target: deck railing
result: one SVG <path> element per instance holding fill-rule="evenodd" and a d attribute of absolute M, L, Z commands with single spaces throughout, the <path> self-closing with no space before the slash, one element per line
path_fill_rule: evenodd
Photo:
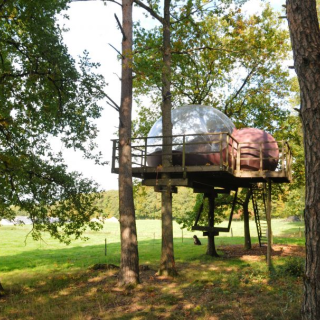
<path fill-rule="evenodd" d="M 292 158 L 290 148 L 286 141 L 270 141 L 246 142 L 239 142 L 227 132 L 218 132 L 218 133 L 175 135 L 171 136 L 169 140 L 173 142 L 167 145 L 172 147 L 173 166 L 181 166 L 183 170 L 190 165 L 188 158 L 195 156 L 205 159 L 215 156 L 215 163 L 208 162 L 200 165 L 206 166 L 210 165 L 215 166 L 219 166 L 221 170 L 228 170 L 233 173 L 235 170 L 239 172 L 243 170 L 242 165 L 245 161 L 259 161 L 259 166 L 255 169 L 260 171 L 267 170 L 263 167 L 266 159 L 268 161 L 274 160 L 278 163 L 275 171 L 279 172 L 281 171 L 291 178 L 291 168 Z M 160 158 L 164 154 L 162 151 L 164 146 L 162 142 L 164 137 L 158 136 L 156 137 L 144 137 L 132 139 L 131 143 L 132 153 L 132 164 L 133 168 L 157 167 L 158 165 L 152 165 L 152 157 Z M 119 165 L 119 140 L 113 140 L 112 165 L 112 172 L 117 172 Z M 275 157 L 263 155 L 269 151 L 271 152 L 278 149 L 279 156 Z"/>

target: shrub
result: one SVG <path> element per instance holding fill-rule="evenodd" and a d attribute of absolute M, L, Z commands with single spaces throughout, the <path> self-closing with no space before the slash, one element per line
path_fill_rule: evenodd
<path fill-rule="evenodd" d="M 291 257 L 287 259 L 286 259 L 284 264 L 280 267 L 280 274 L 285 276 L 286 275 L 294 277 L 302 277 L 304 274 L 305 269 L 304 266 L 304 259 L 299 257 Z"/>

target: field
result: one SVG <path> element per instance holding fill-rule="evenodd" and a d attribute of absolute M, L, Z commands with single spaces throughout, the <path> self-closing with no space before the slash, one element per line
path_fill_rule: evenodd
<path fill-rule="evenodd" d="M 0 319 L 86 319 L 90 320 L 107 319 L 220 319 L 299 319 L 302 290 L 301 266 L 304 251 L 303 224 L 273 220 L 274 247 L 273 270 L 269 274 L 265 262 L 265 248 L 258 248 L 255 225 L 251 223 L 251 232 L 254 249 L 249 252 L 243 251 L 243 221 L 234 221 L 232 227 L 232 232 L 217 237 L 217 248 L 222 257 L 213 259 L 205 255 L 206 240 L 201 233 L 183 231 L 174 223 L 174 238 L 176 265 L 180 276 L 174 279 L 158 277 L 156 272 L 160 257 L 161 239 L 160 220 L 142 220 L 137 222 L 142 283 L 136 288 L 117 288 L 117 269 L 103 270 L 103 264 L 119 266 L 120 255 L 119 228 L 118 223 L 106 223 L 100 232 L 87 232 L 88 241 L 77 240 L 66 246 L 46 236 L 40 243 L 25 238 L 31 226 L 12 226 L 0 227 L 0 279 L 8 294 L 0 300 Z M 198 234 L 203 246 L 193 246 L 192 234 Z M 99 268 L 92 268 L 95 264 L 100 264 Z"/>

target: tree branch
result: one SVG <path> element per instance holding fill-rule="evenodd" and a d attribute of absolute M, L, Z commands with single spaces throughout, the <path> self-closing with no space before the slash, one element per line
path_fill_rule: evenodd
<path fill-rule="evenodd" d="M 121 8 L 122 6 L 122 4 L 117 2 L 113 0 L 108 0 L 106 1 L 114 3 L 120 6 Z M 81 0 L 84 1 L 88 1 L 86 0 Z"/>
<path fill-rule="evenodd" d="M 227 109 L 230 104 L 240 93 L 249 80 L 256 69 L 256 66 L 252 68 L 252 69 L 245 79 L 243 83 L 236 93 L 235 94 L 229 101 L 225 106 L 225 114 L 227 114 Z"/>
<path fill-rule="evenodd" d="M 121 82 L 121 77 L 119 77 L 116 73 L 112 73 L 118 78 Z"/>
<path fill-rule="evenodd" d="M 113 100 L 106 94 L 107 99 L 111 102 L 110 104 L 107 100 L 107 104 L 111 106 L 113 108 L 119 112 L 120 110 L 120 106 L 119 108 L 118 104 L 115 103 L 114 100 Z"/>
<path fill-rule="evenodd" d="M 8 0 L 4 0 L 0 5 L 0 10 L 2 10 L 2 9 L 6 3 L 7 1 Z"/>
<path fill-rule="evenodd" d="M 117 50 L 114 46 L 109 43 L 109 47 L 110 45 L 122 58 L 122 59 L 126 58 L 121 54 L 123 53 L 119 53 L 121 52 Z"/>
<path fill-rule="evenodd" d="M 99 1 L 106 2 L 104 1 L 112 2 L 122 7 L 122 5 L 114 0 L 101 0 Z M 96 0 L 71 0 L 71 2 L 78 2 L 82 1 L 80 2 L 93 1 L 98 1 Z"/>
<path fill-rule="evenodd" d="M 156 19 L 162 24 L 164 24 L 164 18 L 163 18 L 159 15 L 151 8 L 139 0 L 134 0 L 132 1 L 140 7 L 144 9 L 152 16 Z"/>
<path fill-rule="evenodd" d="M 208 2 L 207 1 L 204 5 L 197 8 L 192 11 L 191 11 L 186 15 L 183 17 L 179 19 L 176 17 L 172 15 L 171 16 L 176 20 L 170 23 L 173 24 L 179 23 L 187 19 L 188 19 L 194 14 L 198 12 L 208 12 L 213 7 L 207 7 L 204 11 L 204 6 L 205 8 L 208 4 Z"/>
<path fill-rule="evenodd" d="M 235 202 L 238 204 L 242 206 L 244 205 L 244 201 L 243 201 L 239 199 Z"/>
<path fill-rule="evenodd" d="M 121 24 L 116 14 L 114 14 L 115 18 L 120 29 L 123 36 L 123 41 L 125 41 L 127 39 L 125 33 Z"/>
<path fill-rule="evenodd" d="M 182 51 L 172 51 L 172 54 L 188 54 L 197 51 L 205 50 L 218 51 L 222 51 L 232 53 L 239 53 L 239 51 L 237 51 L 221 48 L 215 48 L 207 46 L 203 46 L 205 47 L 201 47 L 193 48 L 188 50 Z"/>

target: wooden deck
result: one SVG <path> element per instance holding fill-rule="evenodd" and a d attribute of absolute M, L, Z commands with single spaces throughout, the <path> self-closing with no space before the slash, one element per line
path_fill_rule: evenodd
<path fill-rule="evenodd" d="M 162 136 L 155 139 L 148 137 L 132 140 L 132 171 L 133 177 L 142 179 L 142 185 L 154 187 L 155 192 L 167 192 L 178 193 L 178 186 L 191 187 L 195 193 L 203 193 L 211 205 L 209 205 L 208 221 L 206 226 L 198 225 L 202 209 L 198 213 L 192 230 L 203 231 L 203 235 L 208 237 L 208 243 L 212 244 L 207 254 L 214 256 L 216 253 L 214 245 L 214 237 L 218 236 L 220 232 L 229 232 L 239 188 L 250 188 L 260 247 L 262 243 L 261 215 L 256 204 L 258 200 L 253 190 L 259 190 L 263 192 L 261 201 L 264 205 L 268 229 L 268 248 L 271 248 L 271 189 L 273 183 L 289 183 L 291 179 L 291 168 L 292 158 L 290 148 L 287 142 L 281 140 L 271 144 L 267 141 L 240 143 L 227 133 L 211 133 L 208 140 L 208 135 L 198 137 L 178 136 L 172 136 L 171 152 L 173 165 L 166 167 L 161 166 L 162 144 Z M 214 198 L 220 193 L 230 194 L 233 190 L 234 198 L 227 228 L 218 228 L 214 226 Z M 112 173 L 119 173 L 119 140 L 113 140 Z M 264 170 L 264 167 L 273 167 L 274 170 Z M 271 150 L 276 152 L 265 152 L 265 150 Z M 269 156 L 277 154 L 276 158 Z"/>
<path fill-rule="evenodd" d="M 196 165 L 185 165 L 187 156 L 191 154 L 186 151 L 190 145 L 187 136 L 172 136 L 173 142 L 171 147 L 181 149 L 181 164 L 168 167 L 163 167 L 159 165 L 155 167 L 148 166 L 147 157 L 151 155 L 149 151 L 156 146 L 148 144 L 149 138 L 146 137 L 132 140 L 132 159 L 133 167 L 132 169 L 133 177 L 142 179 L 142 183 L 147 186 L 161 187 L 169 185 L 173 187 L 182 186 L 190 187 L 196 189 L 206 189 L 217 187 L 234 190 L 240 187 L 249 187 L 253 184 L 270 180 L 274 183 L 289 183 L 292 177 L 291 172 L 291 168 L 292 158 L 290 148 L 287 142 L 283 141 L 277 141 L 278 145 L 279 157 L 277 158 L 278 164 L 276 170 L 263 170 L 263 162 L 265 159 L 261 150 L 266 147 L 262 140 L 256 148 L 257 154 L 261 154 L 255 161 L 259 161 L 260 165 L 258 170 L 242 170 L 241 165 L 242 161 L 249 160 L 242 153 L 242 144 L 237 142 L 233 137 L 226 133 L 215 133 L 210 135 L 214 137 L 212 143 L 215 143 L 218 147 L 216 154 L 220 155 L 220 163 L 216 164 Z M 113 140 L 112 173 L 119 173 L 118 158 L 119 147 L 118 146 L 118 140 Z M 160 178 L 162 173 L 170 173 L 170 179 L 164 180 Z M 192 155 L 198 154 L 192 151 Z M 205 152 L 199 152 L 202 156 Z M 194 141 L 190 143 L 194 146 Z"/>

